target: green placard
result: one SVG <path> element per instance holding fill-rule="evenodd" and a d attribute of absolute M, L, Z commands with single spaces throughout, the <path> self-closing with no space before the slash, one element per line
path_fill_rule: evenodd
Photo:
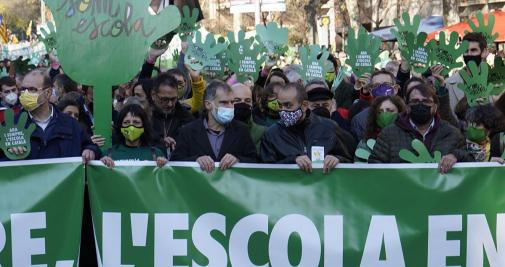
<path fill-rule="evenodd" d="M 216 56 L 226 49 L 227 45 L 223 43 L 217 43 L 212 33 L 208 34 L 204 43 L 202 40 L 201 34 L 198 30 L 195 34 L 195 41 L 188 39 L 188 49 L 185 55 L 185 63 L 189 65 L 193 70 L 202 70 L 206 66 L 212 65 L 214 60 L 216 59 Z"/>
<path fill-rule="evenodd" d="M 494 95 L 498 95 L 505 90 L 505 64 L 502 57 L 496 56 L 495 56 L 493 68 L 489 71 L 489 77 L 488 82 L 494 86 L 493 92 L 490 94 Z"/>
<path fill-rule="evenodd" d="M 78 83 L 94 86 L 94 101 L 95 133 L 107 138 L 104 150 L 111 146 L 112 96 L 111 89 L 113 85 L 118 85 L 129 81 L 137 74 L 145 59 L 151 45 L 154 41 L 177 28 L 181 21 L 179 11 L 176 6 L 170 6 L 164 9 L 157 15 L 151 15 L 148 10 L 149 3 L 144 1 L 117 0 L 113 1 L 90 1 L 46 0 L 45 2 L 51 9 L 56 25 L 56 46 L 59 60 L 66 74 Z M 96 4 L 101 2 L 103 6 Z"/>
<path fill-rule="evenodd" d="M 237 40 L 235 40 L 234 34 L 230 32 L 228 34 L 228 39 L 230 43 L 228 47 L 227 55 L 229 60 L 228 65 L 231 71 L 235 73 L 239 82 L 245 82 L 251 79 L 253 83 L 258 79 L 261 66 L 266 59 L 266 54 L 260 54 L 261 47 L 257 44 L 254 44 L 254 36 L 245 40 L 245 32 L 239 31 Z"/>
<path fill-rule="evenodd" d="M 188 37 L 190 38 L 192 37 L 194 32 L 198 31 L 200 27 L 198 23 L 199 9 L 195 7 L 191 12 L 189 6 L 185 5 L 184 5 L 182 9 L 181 23 L 180 24 L 176 31 L 179 35 L 180 39 L 183 41 L 187 41 Z"/>
<path fill-rule="evenodd" d="M 5 124 L 0 125 L 0 147 L 4 152 L 5 155 L 11 160 L 19 160 L 28 157 L 31 151 L 31 145 L 30 138 L 33 132 L 36 128 L 36 124 L 32 123 L 26 129 L 25 127 L 28 117 L 27 112 L 22 112 L 19 117 L 17 123 L 14 122 L 14 113 L 12 109 L 8 109 L 4 111 Z M 10 149 L 16 147 L 22 147 L 26 148 L 26 152 L 21 155 L 17 155 L 8 151 Z"/>
<path fill-rule="evenodd" d="M 399 153 L 400 158 L 410 163 L 439 163 L 441 159 L 441 151 L 435 151 L 433 157 L 430 153 L 426 147 L 423 142 L 415 138 L 412 142 L 412 147 L 417 153 L 417 155 L 410 151 L 406 149 L 402 149 Z"/>
<path fill-rule="evenodd" d="M 494 45 L 494 41 L 499 37 L 499 33 L 494 33 L 495 17 L 490 12 L 488 15 L 488 22 L 487 26 L 484 20 L 484 16 L 481 11 L 477 12 L 476 17 L 478 22 L 478 26 L 474 23 L 472 19 L 468 19 L 468 23 L 473 32 L 477 32 L 483 34 L 487 42 L 489 48 L 493 47 Z"/>
<path fill-rule="evenodd" d="M 374 139 L 368 139 L 366 142 L 366 143 L 368 150 L 363 148 L 358 148 L 355 152 L 355 156 L 360 159 L 366 162 L 367 162 L 376 143 L 376 140 Z"/>
<path fill-rule="evenodd" d="M 402 15 L 403 20 L 403 24 L 397 17 L 393 20 L 396 27 L 391 29 L 391 32 L 396 36 L 399 47 L 400 48 L 407 46 L 407 39 L 408 33 L 410 33 L 417 34 L 418 32 L 421 20 L 420 16 L 418 14 L 414 16 L 414 17 L 411 22 L 410 16 L 408 12 L 404 12 Z"/>
<path fill-rule="evenodd" d="M 44 27 L 40 28 L 41 34 L 39 35 L 38 36 L 40 40 L 44 43 L 47 53 L 55 53 L 56 51 L 56 31 L 53 23 L 48 21 L 47 25 L 48 29 L 47 31 Z"/>
<path fill-rule="evenodd" d="M 423 32 L 416 35 L 409 32 L 406 37 L 406 46 L 401 51 L 402 56 L 408 61 L 410 65 L 412 70 L 417 73 L 421 74 L 428 70 L 433 62 L 433 52 L 432 44 L 426 42 L 427 34 Z"/>
<path fill-rule="evenodd" d="M 468 70 L 470 71 L 470 75 L 465 69 L 460 70 L 459 73 L 465 83 L 458 84 L 458 88 L 460 88 L 465 94 L 467 101 L 470 106 L 475 106 L 481 104 L 487 104 L 489 101 L 489 97 L 492 93 L 495 85 L 488 83 L 489 64 L 482 62 L 479 68 L 474 61 L 470 61 L 468 65 Z"/>
<path fill-rule="evenodd" d="M 348 34 L 348 41 L 346 49 L 349 59 L 345 62 L 350 65 L 354 74 L 359 77 L 366 73 L 373 73 L 375 64 L 376 64 L 379 58 L 381 41 L 376 37 L 369 34 L 364 27 L 360 27 L 356 36 L 353 29 L 349 27 Z"/>
<path fill-rule="evenodd" d="M 261 24 L 256 26 L 257 37 L 258 41 L 264 45 L 267 50 L 269 54 L 274 54 L 278 56 L 284 55 L 288 49 L 287 45 L 288 39 L 288 29 L 279 27 L 276 22 L 270 22 L 265 26 Z"/>
<path fill-rule="evenodd" d="M 300 74 L 305 82 L 308 82 L 312 80 L 325 80 L 325 75 L 330 69 L 326 62 L 329 56 L 329 53 L 326 49 L 322 48 L 318 45 L 311 45 L 299 48 L 300 59 L 302 63 L 301 73 Z"/>
<path fill-rule="evenodd" d="M 439 35 L 439 40 L 438 45 L 435 39 L 430 41 L 431 48 L 432 46 L 434 56 L 432 57 L 433 65 L 438 63 L 444 66 L 444 70 L 441 75 L 448 75 L 450 71 L 454 69 L 463 67 L 463 62 L 458 62 L 457 59 L 461 57 L 465 53 L 468 48 L 469 43 L 467 41 L 463 41 L 458 47 L 459 37 L 458 32 L 451 32 L 449 41 L 446 44 L 446 37 L 445 32 L 441 31 Z"/>

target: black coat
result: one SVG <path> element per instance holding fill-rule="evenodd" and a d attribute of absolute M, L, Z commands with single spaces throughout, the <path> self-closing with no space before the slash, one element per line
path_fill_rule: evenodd
<path fill-rule="evenodd" d="M 262 141 L 260 154 L 263 163 L 293 164 L 298 156 L 306 155 L 311 158 L 311 146 L 320 146 L 324 147 L 325 155 L 332 155 L 337 157 L 342 162 L 352 162 L 352 153 L 355 148 L 355 144 L 352 144 L 352 137 L 346 135 L 344 131 L 333 121 L 316 115 L 311 115 L 302 123 L 292 127 L 286 127 L 278 123 L 270 127 L 265 133 Z"/>
<path fill-rule="evenodd" d="M 226 154 L 230 154 L 236 157 L 242 163 L 257 163 L 257 158 L 256 149 L 246 125 L 240 122 L 233 120 L 226 128 L 223 143 L 222 143 L 219 155 L 216 159 L 208 138 L 206 130 L 203 123 L 203 119 L 198 119 L 181 128 L 176 140 L 176 148 L 172 155 L 171 160 L 176 161 L 196 161 L 196 159 L 202 156 L 210 156 L 214 161 L 219 162 Z"/>
<path fill-rule="evenodd" d="M 152 118 L 153 138 L 155 144 L 160 147 L 165 147 L 163 139 L 168 136 L 174 138 L 176 138 L 179 129 L 186 124 L 194 120 L 194 118 L 189 110 L 185 109 L 180 103 L 177 103 L 174 112 L 170 114 L 165 114 L 157 108 L 154 109 Z"/>

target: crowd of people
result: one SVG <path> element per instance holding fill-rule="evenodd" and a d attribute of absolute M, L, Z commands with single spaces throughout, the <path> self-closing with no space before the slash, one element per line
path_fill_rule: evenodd
<path fill-rule="evenodd" d="M 138 75 L 132 81 L 112 88 L 113 100 L 112 147 L 104 151 L 105 138 L 94 133 L 93 87 L 75 83 L 65 73 L 53 55 L 50 66 L 33 70 L 24 75 L 11 75 L 0 78 L 0 121 L 4 120 L 4 109 L 13 109 L 16 114 L 28 112 L 27 124 L 35 124 L 36 128 L 30 139 L 31 147 L 27 159 L 39 159 L 82 156 L 84 163 L 98 159 L 111 168 L 116 160 L 149 160 L 163 166 L 170 161 L 186 161 L 197 162 L 203 171 L 212 172 L 217 164 L 222 171 L 241 163 L 297 164 L 302 171 L 312 172 L 312 162 L 318 160 L 323 164 L 323 172 L 327 173 L 340 163 L 366 162 L 371 163 L 399 163 L 406 162 L 399 155 L 401 150 L 413 150 L 411 142 L 415 139 L 422 141 L 430 153 L 441 151 L 440 171 L 445 174 L 458 162 L 481 162 L 490 161 L 504 163 L 505 134 L 505 96 L 497 95 L 482 100 L 480 105 L 470 107 L 463 92 L 457 86 L 464 82 L 458 72 L 450 76 L 443 76 L 444 66 L 436 65 L 423 74 L 414 74 L 406 60 L 392 61 L 387 67 L 359 77 L 352 75 L 340 81 L 335 80 L 341 65 L 337 57 L 330 55 L 328 61 L 334 67 L 320 80 L 302 81 L 299 65 L 290 65 L 280 68 L 266 64 L 255 82 L 239 83 L 233 74 L 222 80 L 211 79 L 184 64 L 184 48 L 178 67 L 153 75 L 156 59 L 164 52 L 153 49 Z M 479 33 L 467 33 L 463 39 L 469 42 L 469 49 L 464 55 L 465 65 L 472 61 L 478 64 L 486 60 L 489 53 L 485 37 Z M 11 148 L 9 152 L 20 156 L 28 150 L 25 146 Z M 368 159 L 355 157 L 356 149 L 367 150 L 370 154 Z M 314 149 L 324 154 L 321 158 L 314 158 Z M 377 140 L 373 148 L 367 144 L 369 139 Z M 333 82 L 339 82 L 338 88 L 332 92 Z"/>

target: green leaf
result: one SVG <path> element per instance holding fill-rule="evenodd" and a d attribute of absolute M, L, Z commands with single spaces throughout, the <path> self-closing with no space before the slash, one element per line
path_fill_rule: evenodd
<path fill-rule="evenodd" d="M 243 31 L 239 31 L 237 40 L 236 41 L 233 33 L 228 33 L 228 39 L 230 42 L 227 53 L 229 58 L 228 65 L 231 71 L 235 73 L 239 82 L 245 82 L 250 79 L 254 82 L 258 79 L 261 66 L 266 59 L 266 55 L 260 55 L 260 47 L 258 44 L 254 44 L 254 38 L 252 37 L 245 40 L 245 34 Z"/>
<path fill-rule="evenodd" d="M 451 70 L 454 69 L 463 67 L 463 62 L 458 62 L 457 59 L 461 57 L 465 53 L 468 48 L 469 43 L 466 41 L 462 42 L 459 46 L 457 45 L 459 41 L 459 36 L 457 32 L 451 32 L 450 37 L 448 42 L 446 42 L 446 37 L 445 32 L 441 31 L 439 35 L 439 40 L 438 45 L 435 40 L 431 40 L 430 44 L 432 47 L 434 56 L 432 58 L 433 62 L 432 65 L 439 64 L 444 66 L 444 70 L 441 75 L 448 75 Z"/>
<path fill-rule="evenodd" d="M 226 49 L 226 44 L 220 43 L 216 43 L 213 33 L 209 33 L 206 38 L 205 42 L 202 42 L 201 34 L 198 30 L 195 34 L 195 41 L 188 39 L 188 49 L 185 55 L 185 63 L 189 65 L 192 69 L 197 71 L 201 70 L 206 66 L 213 64 L 213 59 L 216 59 L 216 55 L 220 53 Z M 192 57 L 192 59 L 189 58 Z"/>
<path fill-rule="evenodd" d="M 288 49 L 287 45 L 288 39 L 288 28 L 279 28 L 276 22 L 270 22 L 265 26 L 260 24 L 256 26 L 257 40 L 262 43 L 270 54 L 275 54 L 279 56 L 284 55 Z"/>
<path fill-rule="evenodd" d="M 468 20 L 468 23 L 473 32 L 477 32 L 483 34 L 487 42 L 489 48 L 493 47 L 494 45 L 494 41 L 499 37 L 499 33 L 493 33 L 495 21 L 495 17 L 490 12 L 488 15 L 488 22 L 487 26 L 484 19 L 484 15 L 479 11 L 476 15 L 477 20 L 478 22 L 478 26 L 474 23 L 472 19 Z"/>
<path fill-rule="evenodd" d="M 427 34 L 423 32 L 416 35 L 409 32 L 406 38 L 406 46 L 401 51 L 402 56 L 408 61 L 413 71 L 420 74 L 424 73 L 431 65 L 433 62 L 433 57 L 434 55 L 432 47 L 433 43 L 426 43 Z"/>
<path fill-rule="evenodd" d="M 464 69 L 460 70 L 459 73 L 462 78 L 464 82 L 457 85 L 465 93 L 469 105 L 474 106 L 488 103 L 488 98 L 491 94 L 494 88 L 494 84 L 489 84 L 488 81 L 489 65 L 484 62 L 480 63 L 480 69 L 473 60 L 469 62 L 468 67 L 470 74 Z"/>
<path fill-rule="evenodd" d="M 20 115 L 17 123 L 14 123 L 14 113 L 12 109 L 6 109 L 4 115 L 5 113 L 5 123 L 2 125 L 0 125 L 0 149 L 2 149 L 7 157 L 11 160 L 18 160 L 23 159 L 29 156 L 31 149 L 30 138 L 33 132 L 36 128 L 36 124 L 32 123 L 26 129 L 25 127 L 28 117 L 27 112 L 22 112 Z M 21 155 L 17 155 L 10 152 L 8 150 L 14 147 L 26 147 L 26 152 Z"/>
<path fill-rule="evenodd" d="M 417 155 L 412 152 L 411 151 L 406 149 L 402 149 L 399 153 L 400 158 L 407 162 L 412 163 L 438 163 L 441 159 L 441 154 L 439 151 L 435 151 L 433 158 L 430 153 L 426 147 L 423 142 L 415 138 L 412 142 L 412 147 L 417 153 Z"/>
<path fill-rule="evenodd" d="M 356 37 L 353 29 L 349 28 L 348 42 L 346 48 L 347 53 L 350 58 L 345 62 L 351 66 L 353 71 L 355 75 L 359 77 L 366 73 L 373 73 L 375 64 L 376 64 L 379 58 L 381 41 L 376 37 L 372 35 L 369 35 L 365 28 L 360 27 Z"/>

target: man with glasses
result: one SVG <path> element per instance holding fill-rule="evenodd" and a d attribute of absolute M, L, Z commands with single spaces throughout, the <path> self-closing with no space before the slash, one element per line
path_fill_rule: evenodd
<path fill-rule="evenodd" d="M 166 74 L 160 74 L 154 81 L 153 91 L 152 91 L 151 96 L 154 106 L 152 121 L 153 123 L 154 136 L 155 140 L 159 146 L 167 149 L 167 156 L 169 159 L 171 151 L 175 150 L 176 144 L 175 138 L 177 134 L 177 130 L 182 126 L 190 122 L 194 119 L 190 112 L 181 105 L 178 99 L 178 84 L 176 79 L 172 75 Z"/>
<path fill-rule="evenodd" d="M 26 159 L 40 159 L 70 157 L 82 156 L 84 164 L 101 156 L 97 146 L 93 144 L 76 120 L 61 112 L 49 102 L 52 91 L 52 83 L 46 69 L 35 69 L 29 73 L 23 78 L 20 90 L 20 102 L 24 109 L 28 114 L 28 119 L 25 126 L 26 128 L 31 124 L 35 124 L 36 128 L 30 139 L 31 151 Z M 9 152 L 18 155 L 23 155 L 28 151 L 26 146 L 10 148 Z"/>
<path fill-rule="evenodd" d="M 439 163 L 439 169 L 441 173 L 447 173 L 453 166 L 457 162 L 466 162 L 473 161 L 473 157 L 466 150 L 465 139 L 459 130 L 440 118 L 438 114 L 439 102 L 438 96 L 430 85 L 424 84 L 420 84 L 413 87 L 408 91 L 406 96 L 407 104 L 407 112 L 401 115 L 395 123 L 383 129 L 378 138 L 375 146 L 369 160 L 370 163 L 400 163 L 405 162 L 399 157 L 399 153 L 402 149 L 406 149 L 416 153 L 413 149 L 411 144 L 414 139 L 422 141 L 429 151 L 432 156 L 435 151 L 440 151 L 443 157 Z"/>

